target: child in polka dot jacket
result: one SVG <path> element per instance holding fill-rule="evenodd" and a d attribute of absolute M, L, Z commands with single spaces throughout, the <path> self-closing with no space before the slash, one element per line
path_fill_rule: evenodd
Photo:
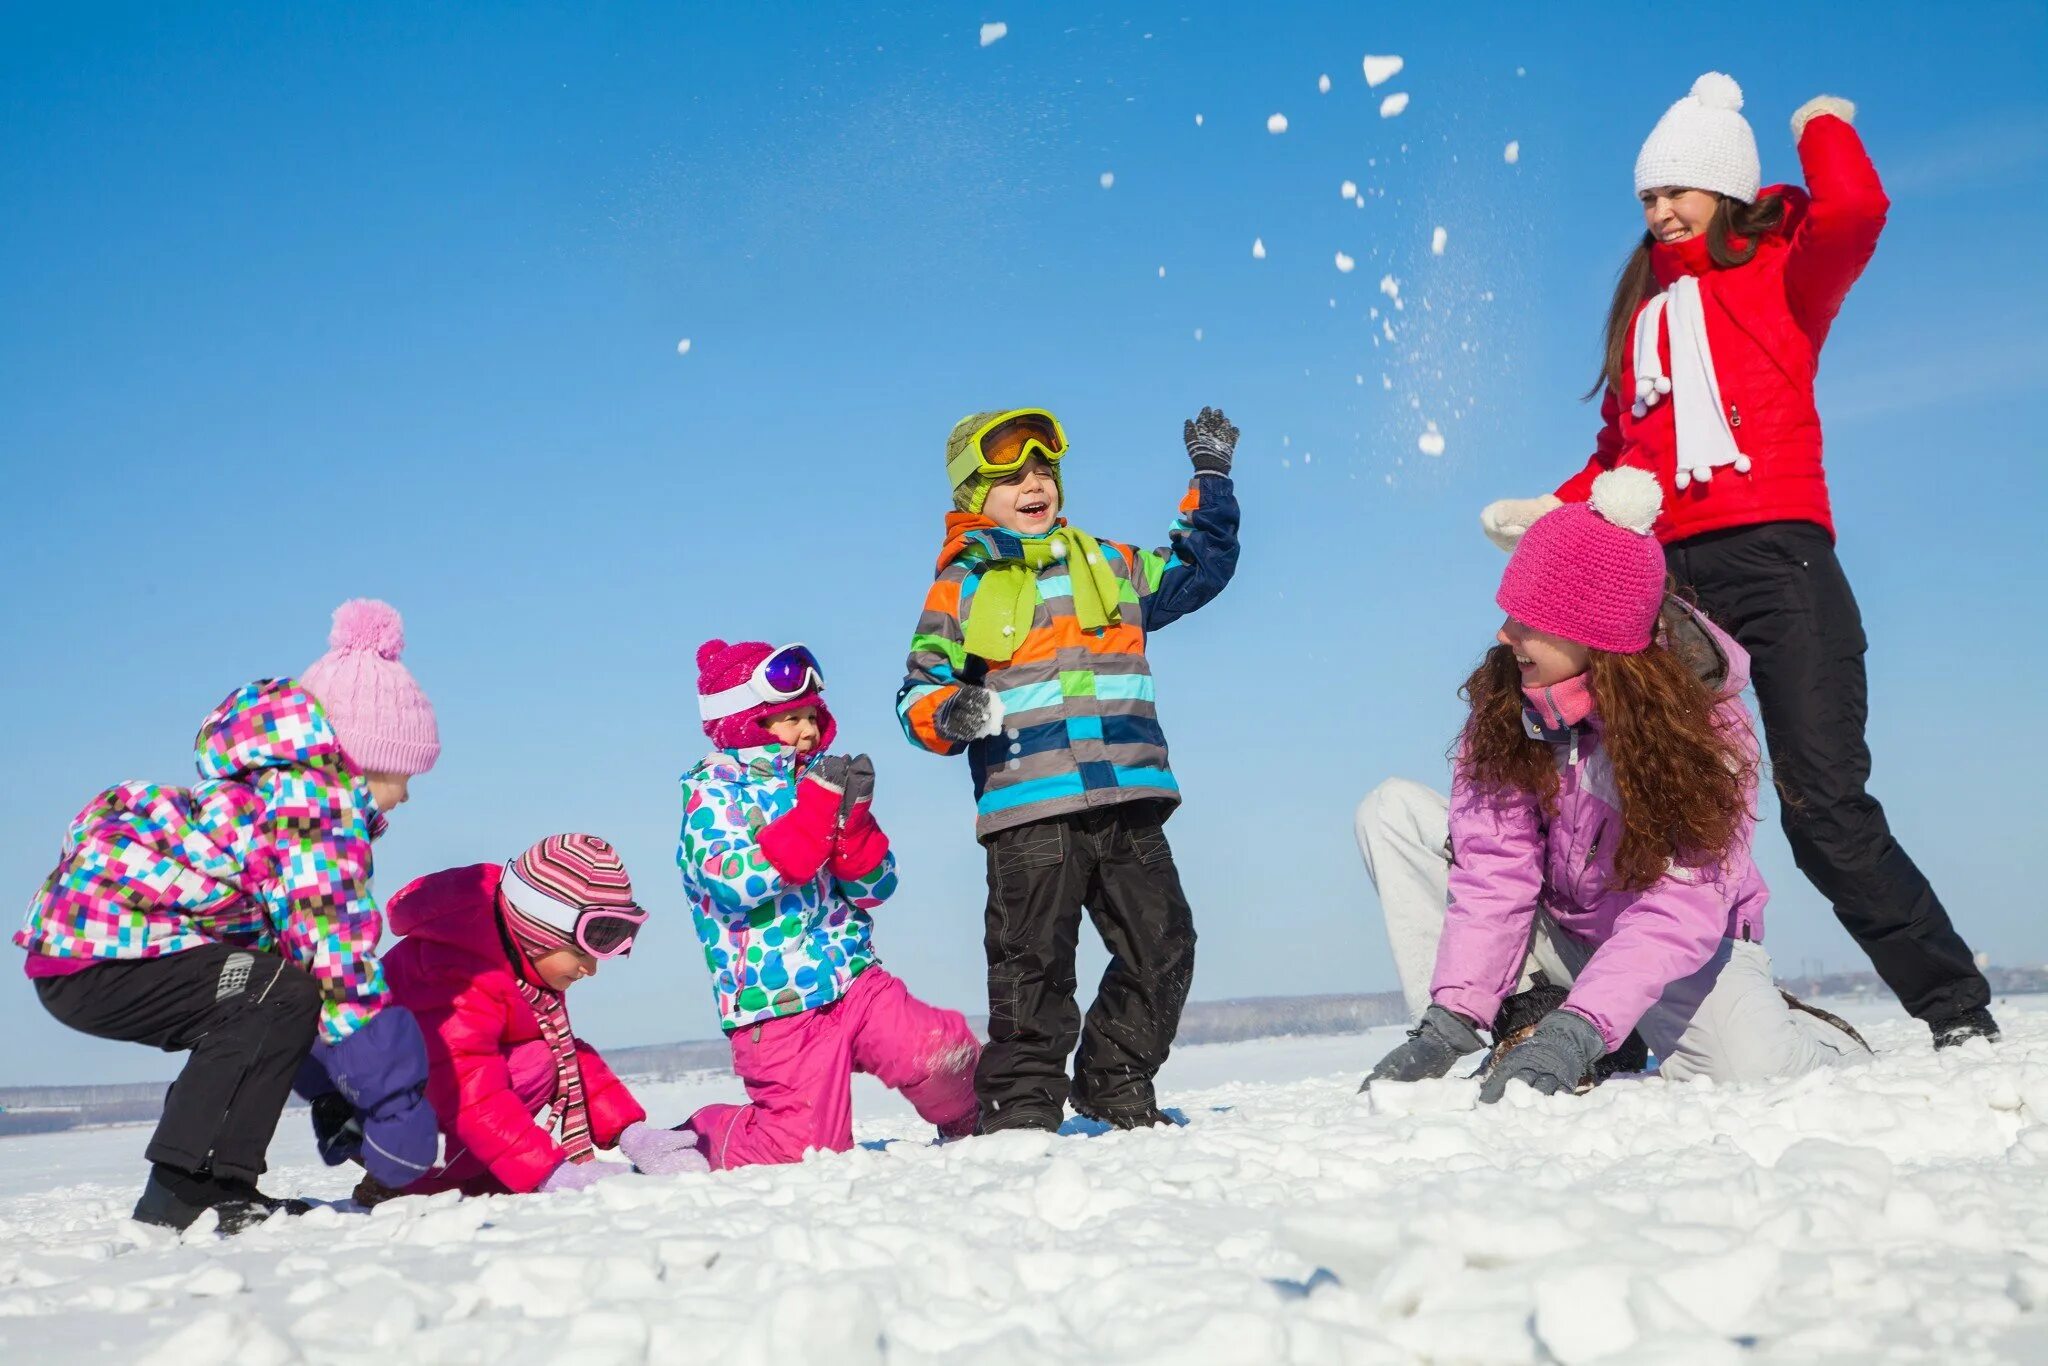
<path fill-rule="evenodd" d="M 687 1123 L 714 1169 L 800 1160 L 808 1150 L 845 1151 L 851 1147 L 851 1074 L 864 1071 L 900 1092 L 948 1138 L 973 1132 L 977 1111 L 972 1082 L 980 1047 L 961 1014 L 919 1002 L 875 958 L 870 913 L 896 890 L 895 860 L 872 811 L 873 769 L 868 757 L 828 755 L 837 727 L 823 700 L 823 673 L 805 647 L 710 641 L 698 650 L 700 705 L 705 731 L 717 747 L 681 778 L 684 812 L 677 854 L 722 1019 L 750 1104 L 706 1106 Z"/>

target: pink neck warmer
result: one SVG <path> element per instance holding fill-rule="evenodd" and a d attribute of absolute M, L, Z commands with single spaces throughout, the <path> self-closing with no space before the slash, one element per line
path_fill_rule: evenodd
<path fill-rule="evenodd" d="M 1532 712 L 1545 729 L 1562 730 L 1585 721 L 1594 712 L 1594 701 L 1587 672 L 1540 688 L 1523 687 L 1522 691 Z"/>

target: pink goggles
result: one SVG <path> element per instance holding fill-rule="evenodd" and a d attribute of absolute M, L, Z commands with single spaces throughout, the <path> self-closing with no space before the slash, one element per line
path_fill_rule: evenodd
<path fill-rule="evenodd" d="M 575 906 L 562 901 L 524 879 L 511 861 L 506 864 L 500 889 L 506 900 L 521 916 L 558 933 L 577 948 L 595 958 L 606 959 L 630 954 L 636 934 L 649 914 L 636 904 Z"/>

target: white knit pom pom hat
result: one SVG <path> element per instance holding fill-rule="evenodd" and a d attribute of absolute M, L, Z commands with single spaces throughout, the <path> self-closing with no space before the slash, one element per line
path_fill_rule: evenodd
<path fill-rule="evenodd" d="M 1731 76 L 1709 71 L 1695 81 L 1688 96 L 1674 103 L 1660 119 L 1639 152 L 1635 168 L 1635 192 L 1667 187 L 1706 190 L 1751 204 L 1756 199 L 1761 182 L 1760 161 L 1753 130 L 1740 113 L 1744 102 L 1741 88 Z"/>

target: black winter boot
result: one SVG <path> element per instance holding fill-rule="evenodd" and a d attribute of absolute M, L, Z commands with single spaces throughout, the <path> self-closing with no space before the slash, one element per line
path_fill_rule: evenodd
<path fill-rule="evenodd" d="M 138 1222 L 182 1231 L 190 1227 L 206 1209 L 215 1210 L 221 1234 L 232 1235 L 264 1221 L 274 1214 L 303 1215 L 312 1207 L 304 1201 L 268 1197 L 246 1180 L 216 1177 L 210 1172 L 190 1173 L 164 1163 L 156 1163 L 131 1216 Z"/>
<path fill-rule="evenodd" d="M 1077 1090 L 1070 1095 L 1070 1102 L 1077 1115 L 1122 1130 L 1130 1130 L 1152 1127 L 1176 1127 L 1176 1121 L 1157 1107 L 1156 1103 L 1148 1101 L 1136 1106 L 1118 1107 L 1098 1105 L 1084 1098 Z"/>
<path fill-rule="evenodd" d="M 1930 1023 L 1934 1047 L 1938 1050 L 1957 1046 L 1975 1038 L 1983 1038 L 1994 1043 L 2000 1040 L 2000 1031 L 1988 1008 L 1980 1007 L 1948 1020 Z"/>

